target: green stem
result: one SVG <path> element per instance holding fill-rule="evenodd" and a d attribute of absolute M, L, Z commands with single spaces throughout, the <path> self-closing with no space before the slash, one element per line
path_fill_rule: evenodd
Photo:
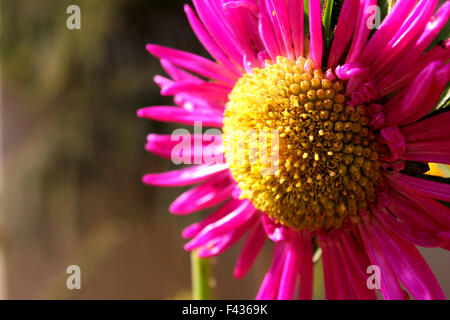
<path fill-rule="evenodd" d="M 314 280 L 313 299 L 316 300 L 324 300 L 325 298 L 324 285 L 323 268 L 322 259 L 319 259 L 314 265 Z"/>
<path fill-rule="evenodd" d="M 199 258 L 196 249 L 191 254 L 191 266 L 192 288 L 192 300 L 207 300 L 211 299 L 210 278 L 211 272 L 211 268 L 209 259 Z"/>

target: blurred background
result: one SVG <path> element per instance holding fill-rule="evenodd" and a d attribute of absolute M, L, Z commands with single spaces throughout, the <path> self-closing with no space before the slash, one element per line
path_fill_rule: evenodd
<path fill-rule="evenodd" d="M 144 186 L 140 179 L 144 173 L 169 170 L 173 165 L 144 151 L 145 138 L 148 133 L 171 133 L 177 126 L 143 120 L 136 117 L 136 109 L 148 105 L 171 104 L 171 99 L 159 97 L 159 89 L 153 82 L 153 75 L 163 72 L 158 61 L 145 51 L 146 43 L 156 43 L 206 55 L 190 29 L 183 10 L 184 1 L 108 0 L 0 0 L 1 135 L 0 214 L 0 298 L 29 299 L 190 299 L 190 257 L 182 248 L 181 230 L 205 214 L 181 217 L 171 216 L 168 211 L 169 204 L 183 189 L 161 189 Z M 241 243 L 213 261 L 214 299 L 253 299 L 270 262 L 271 248 L 267 246 L 247 277 L 241 280 L 233 280 L 232 270 Z M 439 249 L 421 250 L 450 298 L 450 256 Z M 66 267 L 73 264 L 81 266 L 82 290 L 67 290 L 66 285 Z M 75 4 L 81 7 L 81 30 L 67 30 L 67 6 Z M 316 298 L 323 298 L 319 291 Z"/>

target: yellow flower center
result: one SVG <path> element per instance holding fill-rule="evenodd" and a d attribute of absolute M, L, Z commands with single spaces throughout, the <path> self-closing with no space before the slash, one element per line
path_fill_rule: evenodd
<path fill-rule="evenodd" d="M 231 93 L 225 110 L 224 129 L 224 139 L 226 159 L 233 177 L 242 191 L 241 198 L 249 199 L 255 207 L 280 223 L 298 229 L 340 228 L 345 217 L 349 217 L 355 222 L 361 221 L 358 212 L 367 208 L 368 204 L 376 199 L 375 187 L 379 178 L 378 145 L 375 141 L 375 135 L 368 126 L 367 108 L 363 105 L 353 106 L 347 104 L 344 94 L 344 85 L 339 81 L 332 81 L 326 78 L 321 70 L 313 70 L 311 61 L 300 58 L 296 61 L 278 56 L 276 63 L 267 62 L 265 69 L 256 68 L 239 79 Z"/>

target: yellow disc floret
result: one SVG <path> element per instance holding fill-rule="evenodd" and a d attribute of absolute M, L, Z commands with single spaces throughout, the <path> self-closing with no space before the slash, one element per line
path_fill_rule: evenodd
<path fill-rule="evenodd" d="M 340 228 L 344 219 L 348 217 L 357 223 L 360 219 L 358 212 L 367 208 L 368 204 L 376 199 L 375 187 L 379 178 L 378 146 L 373 133 L 368 126 L 367 108 L 363 105 L 355 106 L 348 105 L 344 93 L 344 85 L 339 81 L 327 79 L 321 70 L 313 70 L 311 61 L 300 57 L 297 61 L 279 56 L 274 64 L 267 62 L 265 69 L 256 68 L 239 79 L 231 93 L 225 110 L 224 130 L 225 155 L 233 177 L 242 191 L 241 198 L 249 199 L 257 209 L 261 210 L 280 223 L 298 229 Z"/>

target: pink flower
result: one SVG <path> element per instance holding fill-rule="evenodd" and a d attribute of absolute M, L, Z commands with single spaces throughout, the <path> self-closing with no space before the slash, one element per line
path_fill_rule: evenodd
<path fill-rule="evenodd" d="M 234 271 L 236 278 L 244 276 L 250 268 L 266 240 L 274 242 L 273 260 L 257 295 L 258 299 L 311 299 L 313 286 L 313 247 L 321 247 L 327 299 L 376 299 L 375 291 L 367 287 L 367 268 L 373 264 L 380 268 L 380 291 L 385 299 L 446 299 L 438 283 L 416 246 L 450 248 L 450 209 L 441 203 L 450 201 L 450 186 L 442 181 L 426 179 L 417 171 L 429 162 L 450 164 L 450 111 L 430 113 L 437 103 L 450 78 L 450 53 L 448 40 L 426 51 L 447 22 L 450 14 L 450 2 L 446 2 L 436 11 L 438 0 L 398 0 L 372 37 L 366 22 L 370 19 L 376 0 L 346 0 L 342 7 L 330 48 L 325 48 L 320 0 L 309 0 L 309 34 L 305 32 L 303 0 L 193 0 L 196 12 L 186 4 L 185 11 L 194 32 L 215 61 L 192 54 L 156 45 L 148 45 L 146 49 L 160 60 L 169 77 L 155 76 L 162 95 L 173 96 L 176 106 L 159 106 L 140 109 L 137 114 L 142 118 L 188 124 L 198 121 L 204 125 L 223 129 L 224 136 L 200 134 L 183 137 L 193 143 L 192 156 L 201 155 L 196 165 L 171 172 L 148 174 L 143 177 L 144 183 L 156 186 L 183 186 L 199 184 L 177 198 L 170 208 L 172 213 L 182 215 L 220 205 L 218 209 L 205 219 L 186 228 L 182 236 L 191 239 L 185 246 L 186 250 L 198 249 L 201 258 L 218 255 L 247 235 Z M 262 174 L 263 162 L 240 161 L 236 154 L 223 147 L 236 147 L 240 129 L 275 129 L 280 133 L 279 160 L 270 162 L 280 167 L 272 176 Z M 179 141 L 172 141 L 171 135 L 149 134 L 147 150 L 169 159 Z M 215 162 L 207 161 L 201 156 L 210 146 L 214 139 Z M 244 140 L 245 146 L 252 147 L 251 142 Z"/>

